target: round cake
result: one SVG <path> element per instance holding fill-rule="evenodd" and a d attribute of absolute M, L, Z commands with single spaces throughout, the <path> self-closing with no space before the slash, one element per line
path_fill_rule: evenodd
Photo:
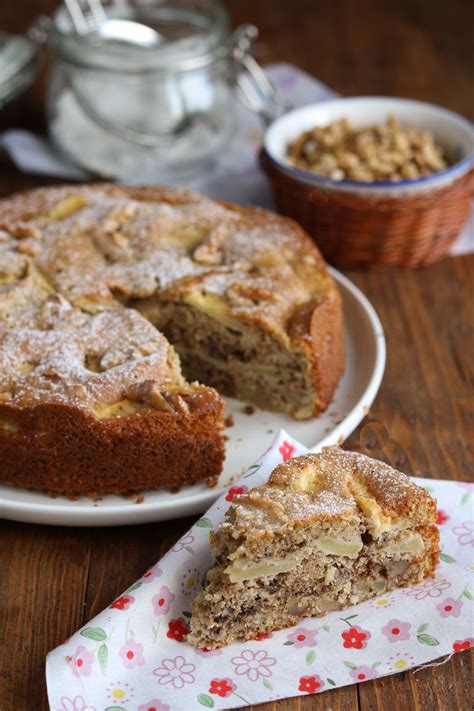
<path fill-rule="evenodd" d="M 312 240 L 294 222 L 264 210 L 215 202 L 190 192 L 159 188 L 136 188 L 101 184 L 38 189 L 0 201 L 0 480 L 4 483 L 70 495 L 132 492 L 157 487 L 175 487 L 205 479 L 215 482 L 224 461 L 223 423 L 224 403 L 219 393 L 230 395 L 267 409 L 285 412 L 298 419 L 312 418 L 327 407 L 343 370 L 344 354 L 342 308 L 339 292 Z"/>

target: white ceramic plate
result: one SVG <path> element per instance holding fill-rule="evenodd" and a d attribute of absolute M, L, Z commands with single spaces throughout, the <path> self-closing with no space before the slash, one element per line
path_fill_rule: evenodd
<path fill-rule="evenodd" d="M 171 519 L 205 511 L 220 494 L 232 478 L 237 478 L 243 470 L 263 453 L 282 428 L 308 448 L 316 450 L 327 444 L 341 443 L 357 426 L 368 411 L 376 395 L 384 372 L 386 351 L 382 326 L 370 302 L 348 279 L 335 270 L 330 269 L 340 288 L 344 304 L 346 348 L 346 368 L 332 402 L 325 413 L 314 419 L 298 422 L 286 415 L 259 410 L 250 415 L 243 411 L 244 403 L 227 398 L 227 413 L 233 415 L 234 425 L 227 429 L 227 456 L 218 487 L 211 489 L 202 483 L 183 488 L 175 494 L 162 490 L 144 492 L 144 501 L 138 504 L 132 500 L 115 495 L 108 495 L 96 503 L 86 498 L 70 501 L 63 497 L 53 498 L 41 493 L 0 485 L 0 517 L 20 521 L 56 525 L 79 526 L 99 526 L 124 525 Z"/>

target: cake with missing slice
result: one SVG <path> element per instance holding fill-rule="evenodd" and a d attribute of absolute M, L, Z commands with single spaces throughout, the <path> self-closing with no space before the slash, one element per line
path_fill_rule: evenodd
<path fill-rule="evenodd" d="M 423 489 L 412 482 L 409 477 L 385 464 L 360 454 L 330 446 L 320 453 L 301 456 L 277 467 L 272 473 L 267 483 L 235 498 L 223 524 L 210 537 L 215 562 L 208 574 L 205 589 L 197 595 L 193 607 L 189 642 L 197 646 L 212 649 L 297 624 L 303 617 L 320 616 L 332 610 L 342 609 L 384 592 L 419 583 L 426 577 L 433 577 L 439 558 L 439 534 L 436 524 L 436 501 Z"/>
<path fill-rule="evenodd" d="M 313 418 L 328 407 L 344 367 L 343 309 L 340 292 L 313 242 L 296 223 L 263 210 L 220 203 L 189 192 L 156 187 L 141 188 L 102 184 L 43 188 L 0 200 L 0 483 L 73 496 L 127 493 L 164 487 L 175 488 L 205 480 L 212 485 L 221 473 L 224 460 L 224 394 L 301 419 Z"/>

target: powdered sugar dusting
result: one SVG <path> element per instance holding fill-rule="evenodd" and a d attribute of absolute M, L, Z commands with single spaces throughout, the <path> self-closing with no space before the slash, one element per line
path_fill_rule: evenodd
<path fill-rule="evenodd" d="M 68 402 L 85 408 L 122 399 L 128 384 L 147 379 L 183 384 L 175 363 L 170 365 L 168 343 L 140 314 L 123 309 L 123 303 L 152 296 L 161 301 L 178 300 L 192 296 L 216 298 L 229 316 L 244 320 L 249 317 L 286 339 L 286 326 L 295 309 L 314 298 L 321 289 L 325 271 L 317 251 L 310 241 L 287 221 L 260 210 L 248 212 L 188 193 L 163 189 L 135 189 L 108 185 L 42 189 L 1 201 L 0 244 L 0 390 L 18 407 L 40 402 Z"/>
<path fill-rule="evenodd" d="M 229 512 L 229 517 L 236 529 L 254 530 L 256 525 L 271 528 L 311 520 L 360 519 L 358 499 L 361 495 L 372 501 L 384 514 L 395 521 L 401 516 L 413 517 L 413 525 L 434 523 L 435 503 L 430 495 L 415 484 L 404 474 L 384 463 L 359 453 L 345 451 L 338 447 L 326 447 L 321 453 L 303 455 L 278 466 L 272 473 L 267 483 L 235 499 L 235 504 Z"/>
<path fill-rule="evenodd" d="M 43 402 L 66 403 L 81 407 L 93 407 L 119 401 L 126 396 L 127 388 L 131 383 L 149 380 L 159 380 L 163 387 L 183 385 L 181 377 L 168 361 L 169 343 L 143 318 L 133 310 L 103 312 L 93 316 L 85 316 L 77 311 L 68 318 L 59 315 L 55 321 L 53 329 L 44 331 L 30 328 L 6 329 L 0 336 L 0 392 L 9 392 L 12 396 L 11 403 L 21 407 L 34 405 Z"/>

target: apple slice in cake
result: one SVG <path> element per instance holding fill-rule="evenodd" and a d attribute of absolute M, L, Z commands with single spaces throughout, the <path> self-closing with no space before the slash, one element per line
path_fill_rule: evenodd
<path fill-rule="evenodd" d="M 275 468 L 267 482 L 236 498 L 219 529 L 210 535 L 215 564 L 208 573 L 206 587 L 194 600 L 189 642 L 199 647 L 214 648 L 297 624 L 302 618 L 323 615 L 329 611 L 342 609 L 384 592 L 418 583 L 428 576 L 433 576 L 439 557 L 439 534 L 436 525 L 436 502 L 425 490 L 415 484 L 404 474 L 379 461 L 331 446 L 320 453 L 301 456 Z"/>

